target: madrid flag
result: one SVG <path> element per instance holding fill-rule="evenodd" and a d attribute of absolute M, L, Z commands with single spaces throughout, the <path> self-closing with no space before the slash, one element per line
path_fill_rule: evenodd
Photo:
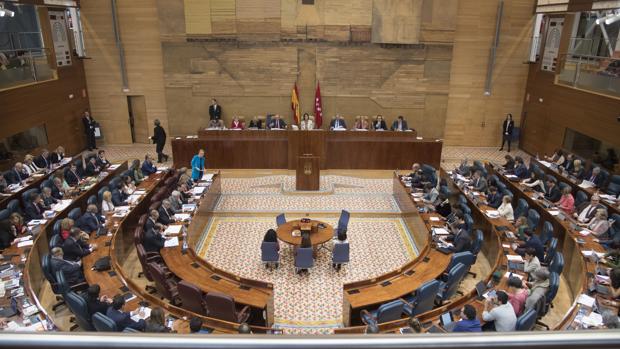
<path fill-rule="evenodd" d="M 318 81 L 315 96 L 315 105 L 314 109 L 315 119 L 315 128 L 318 128 L 317 129 L 321 128 L 323 115 L 322 104 L 320 88 Z"/>

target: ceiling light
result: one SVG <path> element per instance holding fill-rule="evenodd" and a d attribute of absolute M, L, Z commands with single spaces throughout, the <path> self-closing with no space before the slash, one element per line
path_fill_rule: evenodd
<path fill-rule="evenodd" d="M 0 7 L 0 17 L 6 17 L 4 16 L 13 17 L 15 16 L 15 12 L 4 8 Z"/>
<path fill-rule="evenodd" d="M 615 14 L 614 16 L 609 18 L 605 19 L 605 23 L 606 25 L 610 25 L 615 22 L 619 20 L 620 20 L 620 14 Z"/>

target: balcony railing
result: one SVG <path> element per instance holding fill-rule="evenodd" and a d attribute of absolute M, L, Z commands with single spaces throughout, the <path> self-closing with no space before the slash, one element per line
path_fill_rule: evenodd
<path fill-rule="evenodd" d="M 580 89 L 616 97 L 620 97 L 620 59 L 616 58 L 584 55 L 573 54 L 565 54 L 560 57 L 560 72 L 557 77 L 557 83 L 574 87 Z"/>
<path fill-rule="evenodd" d="M 52 62 L 51 51 L 47 48 L 35 48 L 31 49 L 0 50 L 0 90 L 9 89 L 36 82 L 48 81 L 56 78 L 56 70 L 49 64 Z"/>

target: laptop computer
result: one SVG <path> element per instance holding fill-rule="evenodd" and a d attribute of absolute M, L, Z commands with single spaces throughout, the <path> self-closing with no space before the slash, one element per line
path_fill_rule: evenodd
<path fill-rule="evenodd" d="M 480 300 L 484 299 L 484 295 L 487 289 L 487 286 L 482 280 L 475 285 L 477 295 L 477 299 Z"/>

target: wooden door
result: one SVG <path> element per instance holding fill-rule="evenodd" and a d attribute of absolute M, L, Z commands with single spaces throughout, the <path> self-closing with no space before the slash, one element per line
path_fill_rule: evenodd
<path fill-rule="evenodd" d="M 150 143 L 149 137 L 152 136 L 149 128 L 146 108 L 145 97 L 143 96 L 130 96 L 128 98 L 130 103 L 129 104 L 130 112 L 133 118 L 133 127 L 134 143 L 146 144 Z"/>

